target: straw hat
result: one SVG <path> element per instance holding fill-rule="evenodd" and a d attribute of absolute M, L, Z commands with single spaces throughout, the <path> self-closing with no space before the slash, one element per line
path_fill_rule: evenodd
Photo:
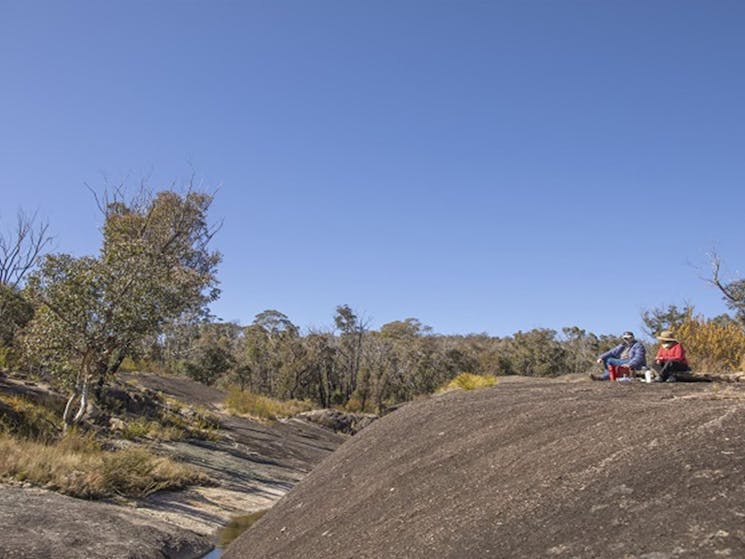
<path fill-rule="evenodd" d="M 657 337 L 658 340 L 663 341 L 667 341 L 678 342 L 678 341 L 674 336 L 672 331 L 668 330 L 663 330 Z"/>

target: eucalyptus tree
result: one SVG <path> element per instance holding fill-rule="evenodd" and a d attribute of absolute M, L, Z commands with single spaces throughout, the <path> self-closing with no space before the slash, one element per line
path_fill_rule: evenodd
<path fill-rule="evenodd" d="M 402 321 L 394 321 L 384 324 L 375 340 L 379 352 L 383 353 L 383 359 L 378 359 L 383 365 L 372 392 L 375 405 L 379 409 L 384 407 L 387 402 L 399 402 L 409 400 L 420 392 L 423 358 L 428 358 L 432 348 L 429 340 L 423 342 L 422 335 L 430 332 L 430 328 L 421 324 L 417 318 L 408 318 Z"/>
<path fill-rule="evenodd" d="M 687 318 L 693 315 L 694 309 L 693 305 L 686 303 L 681 308 L 673 304 L 662 307 L 656 307 L 652 309 L 644 310 L 641 315 L 644 326 L 644 332 L 653 337 L 663 330 L 675 330 L 686 321 Z"/>
<path fill-rule="evenodd" d="M 556 338 L 556 333 L 553 329 L 537 328 L 526 332 L 520 331 L 516 332 L 506 344 L 507 355 L 512 368 L 509 373 L 528 376 L 557 376 L 567 372 L 566 360 L 567 350 Z"/>
<path fill-rule="evenodd" d="M 368 322 L 359 316 L 347 304 L 337 306 L 334 320 L 336 327 L 340 333 L 338 339 L 338 368 L 340 383 L 340 391 L 339 396 L 343 401 L 347 401 L 356 389 L 363 351 L 363 341 L 368 328 Z"/>
<path fill-rule="evenodd" d="M 600 343 L 596 335 L 576 326 L 562 327 L 562 339 L 561 343 L 565 351 L 566 373 L 585 373 L 594 368 L 597 356 L 601 353 L 600 348 Z"/>
<path fill-rule="evenodd" d="M 238 324 L 230 322 L 203 322 L 192 326 L 197 335 L 180 359 L 174 362 L 176 370 L 195 380 L 204 384 L 211 385 L 215 383 L 219 377 L 235 367 L 236 362 L 235 358 L 237 341 L 240 335 L 241 328 Z"/>
<path fill-rule="evenodd" d="M 295 375 L 302 350 L 299 346 L 299 329 L 286 315 L 275 309 L 268 309 L 256 315 L 252 324 L 243 330 L 242 347 L 239 351 L 238 362 L 239 371 L 243 376 L 242 385 L 248 385 L 252 390 L 272 396 L 281 397 L 287 390 L 294 392 L 295 381 L 283 377 Z"/>
<path fill-rule="evenodd" d="M 39 310 L 27 328 L 26 346 L 43 366 L 55 369 L 73 390 L 63 415 L 66 426 L 84 418 L 88 402 L 89 387 L 95 383 L 95 395 L 100 398 L 106 378 L 117 371 L 122 361 L 145 337 L 162 331 L 164 325 L 185 314 L 200 312 L 217 297 L 216 270 L 221 255 L 207 247 L 217 229 L 208 223 L 207 214 L 213 199 L 211 195 L 190 190 L 184 193 L 164 191 L 155 194 L 143 188 L 129 200 L 118 190 L 98 201 L 104 217 L 102 245 L 98 256 L 76 257 L 65 254 L 47 255 L 39 270 L 29 277 L 27 293 Z"/>
<path fill-rule="evenodd" d="M 336 351 L 333 334 L 328 332 L 320 331 L 311 331 L 303 340 L 306 351 L 306 359 L 309 366 L 307 379 L 308 383 L 309 396 L 324 407 L 329 407 L 332 403 L 332 396 L 336 387 L 333 385 L 335 367 Z"/>

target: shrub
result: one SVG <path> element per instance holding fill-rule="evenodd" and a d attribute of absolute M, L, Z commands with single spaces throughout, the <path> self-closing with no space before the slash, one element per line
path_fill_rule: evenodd
<path fill-rule="evenodd" d="M 478 375 L 467 372 L 463 372 L 457 376 L 438 391 L 441 392 L 445 392 L 455 390 L 471 390 L 493 386 L 497 384 L 497 378 L 493 375 Z"/>
<path fill-rule="evenodd" d="M 362 402 L 357 398 L 353 396 L 347 402 L 342 409 L 350 413 L 358 413 L 363 411 Z"/>
<path fill-rule="evenodd" d="M 293 400 L 283 401 L 277 400 L 247 391 L 240 390 L 240 388 L 233 386 L 228 389 L 228 393 L 226 399 L 226 405 L 229 410 L 235 413 L 248 415 L 258 419 L 273 420 L 283 417 L 290 417 L 302 412 L 313 409 L 313 403 L 306 401 Z"/>
<path fill-rule="evenodd" d="M 123 360 L 119 367 L 119 371 L 124 372 L 135 372 L 144 370 L 142 364 L 127 356 Z"/>
<path fill-rule="evenodd" d="M 686 350 L 688 360 L 692 368 L 709 372 L 730 372 L 742 369 L 745 364 L 745 332 L 737 323 L 708 320 L 700 316 L 695 317 L 690 313 L 677 329 L 676 335 Z"/>

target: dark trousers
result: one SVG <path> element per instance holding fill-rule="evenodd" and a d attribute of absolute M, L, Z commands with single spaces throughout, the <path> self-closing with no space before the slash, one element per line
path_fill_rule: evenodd
<path fill-rule="evenodd" d="M 663 361 L 662 365 L 654 364 L 653 367 L 662 381 L 667 380 L 674 372 L 686 372 L 690 370 L 689 366 L 681 361 L 672 360 Z"/>

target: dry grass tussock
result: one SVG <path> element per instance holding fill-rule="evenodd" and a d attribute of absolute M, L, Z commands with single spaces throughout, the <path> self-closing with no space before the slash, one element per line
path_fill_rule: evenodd
<path fill-rule="evenodd" d="M 496 385 L 498 381 L 495 375 L 478 375 L 464 371 L 438 390 L 438 393 L 448 392 L 454 390 L 471 390 L 489 387 Z"/>
<path fill-rule="evenodd" d="M 231 386 L 228 391 L 225 403 L 228 410 L 236 414 L 247 415 L 260 420 L 274 420 L 285 417 L 291 417 L 305 411 L 309 411 L 314 408 L 313 404 L 308 401 L 291 400 L 283 401 L 277 400 L 247 391 L 242 391 L 239 387 Z"/>
<path fill-rule="evenodd" d="M 72 432 L 55 443 L 47 443 L 17 438 L 5 433 L 0 435 L 0 477 L 30 483 L 76 497 L 89 498 L 98 498 L 114 496 L 142 497 L 162 489 L 176 489 L 207 482 L 208 478 L 190 467 L 174 462 L 168 458 L 157 456 L 145 449 L 136 447 L 115 451 L 103 450 L 93 437 Z"/>

